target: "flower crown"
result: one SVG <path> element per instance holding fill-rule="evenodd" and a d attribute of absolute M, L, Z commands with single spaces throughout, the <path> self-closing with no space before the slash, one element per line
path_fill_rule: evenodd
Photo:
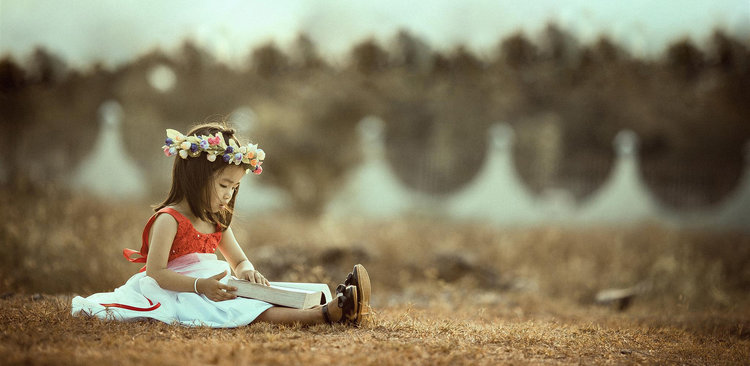
<path fill-rule="evenodd" d="M 206 152 L 206 156 L 209 161 L 214 162 L 219 156 L 225 163 L 238 165 L 242 163 L 248 164 L 252 167 L 246 170 L 246 174 L 252 172 L 257 175 L 262 173 L 262 163 L 265 158 L 265 153 L 262 149 L 258 149 L 258 144 L 249 144 L 246 146 L 238 146 L 234 139 L 229 139 L 229 146 L 225 142 L 222 133 L 218 132 L 214 135 L 208 135 L 196 136 L 198 135 L 186 136 L 174 129 L 166 129 L 167 138 L 165 144 L 162 148 L 167 157 L 178 155 L 183 159 L 200 156 L 202 152 Z"/>

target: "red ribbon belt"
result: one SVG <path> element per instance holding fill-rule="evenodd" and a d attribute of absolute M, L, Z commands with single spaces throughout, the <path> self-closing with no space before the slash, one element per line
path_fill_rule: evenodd
<path fill-rule="evenodd" d="M 130 249 L 126 248 L 124 249 L 123 250 L 123 254 L 125 258 L 129 261 L 133 263 L 146 263 L 147 259 L 144 255 L 137 251 Z M 142 272 L 146 270 L 146 266 L 143 266 L 138 272 Z M 135 257 L 132 256 L 136 254 L 140 256 L 138 257 L 133 258 Z"/>
<path fill-rule="evenodd" d="M 149 307 L 143 307 L 145 308 L 131 306 L 129 305 L 116 303 L 102 304 L 100 305 L 107 307 L 114 307 L 121 308 L 129 310 L 138 311 L 151 311 L 156 309 L 160 307 L 162 303 L 158 303 L 154 304 L 151 300 L 144 296 L 148 301 L 151 306 Z"/>

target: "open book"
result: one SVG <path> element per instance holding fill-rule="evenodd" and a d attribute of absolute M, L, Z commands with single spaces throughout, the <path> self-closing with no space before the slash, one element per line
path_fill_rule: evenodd
<path fill-rule="evenodd" d="M 236 287 L 237 291 L 231 292 L 238 296 L 261 300 L 276 305 L 302 309 L 324 304 L 331 300 L 331 293 L 327 284 L 319 283 L 270 282 L 271 286 L 260 285 L 244 280 L 229 278 L 227 285 Z"/>

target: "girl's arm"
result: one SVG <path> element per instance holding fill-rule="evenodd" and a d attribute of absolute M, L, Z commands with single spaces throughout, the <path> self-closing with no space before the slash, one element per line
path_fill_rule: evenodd
<path fill-rule="evenodd" d="M 239 245 L 230 227 L 222 234 L 222 238 L 218 246 L 219 249 L 232 268 L 236 277 L 247 280 L 251 282 L 270 285 L 269 281 L 259 272 L 255 270 L 253 265 L 248 259 L 244 252 Z"/>
<path fill-rule="evenodd" d="M 227 273 L 223 272 L 208 278 L 201 278 L 196 282 L 196 278 L 177 273 L 167 268 L 170 249 L 177 232 L 178 224 L 172 216 L 167 214 L 162 214 L 157 217 L 153 224 L 150 235 L 149 248 L 146 265 L 148 276 L 153 278 L 164 289 L 181 292 L 194 292 L 194 284 L 198 291 L 214 301 L 233 299 L 237 296 L 223 290 L 236 290 L 236 288 L 226 285 L 218 281 Z"/>

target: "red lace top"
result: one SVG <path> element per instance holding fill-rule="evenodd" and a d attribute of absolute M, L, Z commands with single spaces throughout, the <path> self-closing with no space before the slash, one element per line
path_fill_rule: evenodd
<path fill-rule="evenodd" d="M 162 208 L 149 219 L 144 229 L 142 237 L 142 245 L 139 252 L 131 249 L 125 248 L 122 253 L 128 261 L 135 263 L 146 263 L 149 247 L 148 243 L 150 230 L 157 216 L 163 213 L 169 214 L 175 218 L 178 223 L 178 229 L 171 247 L 168 262 L 176 258 L 191 253 L 215 253 L 222 236 L 219 226 L 217 224 L 215 233 L 208 234 L 202 233 L 196 230 L 188 218 L 171 208 Z M 139 272 L 146 271 L 145 265 Z"/>

